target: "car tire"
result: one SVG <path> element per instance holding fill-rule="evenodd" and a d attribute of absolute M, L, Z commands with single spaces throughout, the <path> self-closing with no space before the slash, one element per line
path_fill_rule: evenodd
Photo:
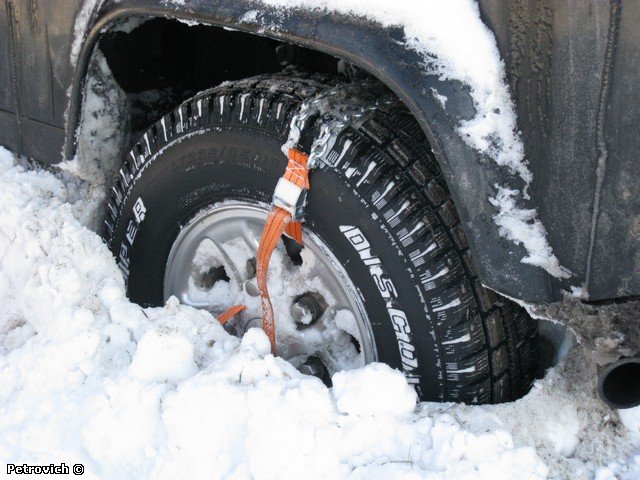
<path fill-rule="evenodd" d="M 403 109 L 382 107 L 372 110 L 366 121 L 341 130 L 333 145 L 335 165 L 313 171 L 304 228 L 321 237 L 344 268 L 360 296 L 373 332 L 378 360 L 402 371 L 423 400 L 474 403 L 496 403 L 517 399 L 529 390 L 536 365 L 537 339 L 536 323 L 519 307 L 483 287 L 475 273 L 466 239 L 444 180 L 424 135 L 413 117 Z M 217 202 L 232 199 L 264 204 L 270 202 L 275 185 L 287 163 L 280 146 L 286 141 L 292 117 L 298 110 L 302 99 L 318 94 L 338 80 L 313 77 L 273 76 L 234 82 L 199 94 L 157 121 L 141 138 L 124 161 L 108 205 L 105 236 L 125 276 L 131 300 L 145 306 L 162 306 L 164 273 L 171 248 L 180 231 L 198 211 Z M 305 133 L 311 137 L 319 133 L 320 121 L 309 121 Z"/>

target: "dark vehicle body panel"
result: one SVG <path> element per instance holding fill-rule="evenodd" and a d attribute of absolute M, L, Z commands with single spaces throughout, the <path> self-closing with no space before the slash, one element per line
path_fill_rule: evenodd
<path fill-rule="evenodd" d="M 402 28 L 384 28 L 363 19 L 319 11 L 291 10 L 283 13 L 248 0 L 192 0 L 185 5 L 147 0 L 104 0 L 86 24 L 74 21 L 82 7 L 82 0 L 0 0 L 0 129 L 0 144 L 49 164 L 61 161 L 63 144 L 65 159 L 74 157 L 83 83 L 92 51 L 104 32 L 117 21 L 132 16 L 180 18 L 252 33 L 315 49 L 348 60 L 376 76 L 398 95 L 420 122 L 446 177 L 470 243 L 478 273 L 486 285 L 509 296 L 533 302 L 557 301 L 572 286 L 586 285 L 590 300 L 599 300 L 640 295 L 640 175 L 636 174 L 640 147 L 640 100 L 637 86 L 640 73 L 640 2 L 521 0 L 511 2 L 479 0 L 483 19 L 495 34 L 505 64 L 534 181 L 530 200 L 519 207 L 537 209 L 559 261 L 574 274 L 569 280 L 559 281 L 541 269 L 521 262 L 526 250 L 501 237 L 493 220 L 495 209 L 488 201 L 496 183 L 521 188 L 521 181 L 471 149 L 456 132 L 456 125 L 475 114 L 467 86 L 430 75 L 422 58 L 405 44 Z M 75 27 L 82 42 L 75 64 L 70 60 Z M 444 109 L 434 97 L 431 88 L 449 98 Z M 259 22 L 245 13 L 260 8 Z M 216 45 L 202 45 L 208 49 L 224 48 Z"/>
<path fill-rule="evenodd" d="M 521 0 L 510 2 L 482 0 L 484 19 L 496 36 L 518 112 L 519 126 L 524 135 L 528 158 L 534 175 L 533 196 L 555 252 L 563 264 L 584 281 L 592 299 L 634 296 L 640 293 L 640 104 L 640 2 Z"/>
<path fill-rule="evenodd" d="M 47 163 L 59 162 L 65 135 L 64 128 L 64 116 L 68 106 L 68 94 L 73 78 L 73 69 L 69 60 L 75 18 L 79 1 L 57 0 L 41 0 L 27 1 L 5 0 L 0 11 L 0 122 L 0 143 L 18 152 Z"/>

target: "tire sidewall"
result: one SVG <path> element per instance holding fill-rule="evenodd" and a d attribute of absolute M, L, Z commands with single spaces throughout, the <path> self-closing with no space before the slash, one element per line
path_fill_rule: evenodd
<path fill-rule="evenodd" d="M 198 212 L 211 205 L 230 200 L 268 205 L 277 181 L 285 169 L 286 159 L 279 149 L 286 138 L 267 129 L 234 125 L 228 127 L 204 129 L 179 136 L 146 161 L 133 180 L 121 205 L 120 214 L 112 236 L 112 248 L 126 279 L 131 300 L 144 306 L 160 306 L 164 303 L 163 284 L 168 255 L 179 232 Z M 378 360 L 402 371 L 423 398 L 439 399 L 433 395 L 442 395 L 439 351 L 425 298 L 412 271 L 409 260 L 368 201 L 352 188 L 341 172 L 325 168 L 312 173 L 305 225 L 327 245 L 355 286 L 368 316 L 377 351 Z"/>

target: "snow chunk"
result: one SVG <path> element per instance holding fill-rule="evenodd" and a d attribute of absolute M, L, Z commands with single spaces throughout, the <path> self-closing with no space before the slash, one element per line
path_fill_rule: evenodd
<path fill-rule="evenodd" d="M 431 91 L 434 96 L 438 101 L 442 107 L 442 108 L 446 108 L 446 103 L 448 99 L 449 98 L 444 95 L 440 94 L 436 89 L 432 88 L 431 87 Z"/>
<path fill-rule="evenodd" d="M 130 372 L 133 376 L 146 381 L 156 382 L 163 381 L 177 382 L 191 376 L 198 370 L 194 360 L 194 351 L 193 346 L 185 336 L 177 332 L 160 332 L 152 330 L 145 334 L 139 342 L 135 356 L 131 364 Z"/>
<path fill-rule="evenodd" d="M 4 172 L 8 170 L 14 166 L 14 161 L 13 154 L 4 148 L 0 146 L 0 172 Z"/>
<path fill-rule="evenodd" d="M 269 339 L 263 330 L 259 328 L 250 328 L 245 334 L 242 339 L 241 344 L 242 346 L 254 349 L 259 355 L 263 356 L 269 354 L 271 350 L 270 342 Z"/>
<path fill-rule="evenodd" d="M 548 438 L 557 453 L 565 457 L 571 457 L 574 453 L 580 441 L 579 436 L 581 428 L 580 421 L 576 408 L 572 405 L 564 405 L 561 410 L 561 415 L 564 421 L 560 424 L 554 420 L 546 419 L 542 421 L 546 424 L 542 427 L 547 431 Z"/>
<path fill-rule="evenodd" d="M 341 412 L 354 415 L 405 415 L 412 412 L 417 402 L 417 396 L 415 390 L 408 385 L 402 373 L 382 363 L 373 363 L 362 369 L 339 372 L 333 375 L 333 392 L 336 399 L 337 408 Z"/>

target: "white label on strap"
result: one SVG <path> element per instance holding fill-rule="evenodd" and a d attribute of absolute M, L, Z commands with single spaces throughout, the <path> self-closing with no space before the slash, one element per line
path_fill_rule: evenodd
<path fill-rule="evenodd" d="M 296 211 L 299 206 L 298 204 L 301 198 L 304 189 L 298 186 L 285 178 L 281 177 L 278 182 L 274 191 L 273 204 L 288 211 L 294 218 L 296 215 Z"/>

